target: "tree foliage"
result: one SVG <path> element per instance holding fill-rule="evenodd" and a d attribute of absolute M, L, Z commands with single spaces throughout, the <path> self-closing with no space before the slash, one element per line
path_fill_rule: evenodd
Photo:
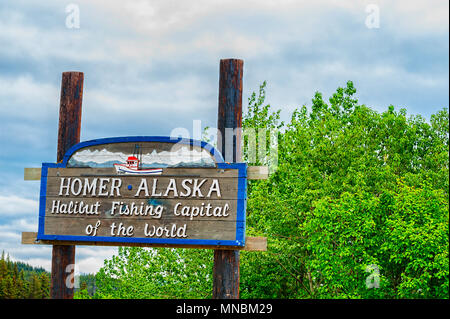
<path fill-rule="evenodd" d="M 212 280 L 210 273 L 213 255 L 211 251 L 198 249 L 177 249 L 159 248 L 147 249 L 136 247 L 120 247 L 117 255 L 106 261 L 104 265 L 96 275 L 96 290 L 93 298 L 143 298 L 147 299 L 198 298 L 210 298 Z"/>
<path fill-rule="evenodd" d="M 267 181 L 249 181 L 247 208 L 247 235 L 268 236 L 269 246 L 267 252 L 241 252 L 241 298 L 448 298 L 449 258 L 448 254 L 449 184 L 449 129 L 448 108 L 431 116 L 429 122 L 419 115 L 408 117 L 405 109 L 396 110 L 392 105 L 382 114 L 358 102 L 353 82 L 348 82 L 344 88 L 338 88 L 326 103 L 320 93 L 316 93 L 309 109 L 305 106 L 295 110 L 288 124 L 280 122 L 280 111 L 272 112 L 270 105 L 265 104 L 265 83 L 260 87 L 259 94 L 252 94 L 243 122 L 244 128 L 265 129 L 278 135 L 278 165 Z M 96 277 L 97 291 L 95 297 L 118 298 L 210 298 L 212 289 L 212 252 L 204 250 L 120 248 L 118 255 L 107 261 Z M 266 157 L 258 158 L 256 164 L 268 164 L 269 148 Z M 248 151 L 244 149 L 244 157 L 248 156 Z"/>
<path fill-rule="evenodd" d="M 248 203 L 248 226 L 256 234 L 269 237 L 269 252 L 262 256 L 248 253 L 244 263 L 242 281 L 243 297 L 288 298 L 448 298 L 448 189 L 448 110 L 444 109 L 431 117 L 429 124 L 420 116 L 407 117 L 404 108 L 397 112 L 392 105 L 381 114 L 363 105 L 359 105 L 355 96 L 356 90 L 351 82 L 344 88 L 338 88 L 327 104 L 320 93 L 315 94 L 310 112 L 305 106 L 295 111 L 284 132 L 279 134 L 278 168 L 268 181 L 252 182 Z M 368 288 L 366 281 L 371 272 L 365 272 L 371 264 L 379 270 L 380 288 Z M 268 116 L 262 125 L 274 126 Z M 265 278 L 272 278 L 273 286 L 265 282 Z"/>
<path fill-rule="evenodd" d="M 49 297 L 49 287 L 50 275 L 41 268 L 35 268 L 27 264 L 20 262 L 14 262 L 10 260 L 9 255 L 5 255 L 3 251 L 0 261 L 0 299 L 45 299 Z"/>

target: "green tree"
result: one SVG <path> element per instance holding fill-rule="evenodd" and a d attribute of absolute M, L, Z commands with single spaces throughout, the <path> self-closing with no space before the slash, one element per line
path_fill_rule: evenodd
<path fill-rule="evenodd" d="M 14 299 L 37 298 L 48 298 L 50 279 L 49 274 L 42 268 L 35 268 L 30 265 L 21 262 L 11 261 L 8 254 L 7 256 L 3 251 L 0 261 L 0 299 Z"/>
<path fill-rule="evenodd" d="M 280 111 L 271 111 L 270 105 L 265 104 L 266 82 L 261 86 L 258 95 L 252 94 L 249 100 L 248 111 L 243 118 L 243 128 L 254 128 L 257 135 L 256 148 L 265 141 L 258 135 L 273 130 L 278 137 L 278 165 L 267 180 L 249 181 L 247 207 L 247 236 L 268 236 L 268 252 L 241 252 L 241 298 L 448 298 L 449 258 L 448 254 L 449 222 L 449 117 L 447 108 L 431 116 L 429 122 L 420 116 L 408 116 L 405 109 L 396 110 L 392 105 L 382 114 L 358 102 L 353 84 L 350 80 L 345 87 L 338 89 L 326 102 L 320 92 L 315 93 L 310 107 L 304 106 L 294 111 L 287 125 L 280 121 Z M 108 260 L 96 276 L 96 298 L 210 298 L 212 288 L 212 250 L 120 248 L 117 255 Z M 255 164 L 273 164 L 268 161 L 269 149 L 266 144 L 266 155 L 258 158 Z M 245 161 L 249 159 L 248 148 L 243 151 Z M 246 139 L 243 144 L 249 145 L 250 141 Z"/>
<path fill-rule="evenodd" d="M 17 298 L 22 299 L 26 298 L 28 295 L 28 284 L 26 280 L 25 279 L 25 275 L 23 270 L 22 269 L 19 273 L 17 281 L 18 290 L 18 294 Z"/>
<path fill-rule="evenodd" d="M 117 256 L 113 256 L 111 260 L 106 260 L 104 265 L 96 276 L 96 287 L 95 298 L 202 298 L 208 298 L 211 294 L 211 284 L 212 252 L 207 250 L 154 248 L 148 249 L 133 247 L 120 247 Z M 82 294 L 76 296 L 81 298 Z"/>
<path fill-rule="evenodd" d="M 50 277 L 48 273 L 42 272 L 39 276 L 40 286 L 41 294 L 40 298 L 43 299 L 48 299 L 50 296 Z"/>
<path fill-rule="evenodd" d="M 80 286 L 80 287 L 79 291 L 76 291 L 74 295 L 74 299 L 90 299 L 92 298 L 88 291 L 88 286 L 86 282 L 82 282 Z"/>
<path fill-rule="evenodd" d="M 29 290 L 29 294 L 28 298 L 31 299 L 40 299 L 42 298 L 41 283 L 37 274 L 32 274 L 30 281 Z"/>
<path fill-rule="evenodd" d="M 264 255 L 264 267 L 259 267 L 262 259 L 250 253 L 243 261 L 241 289 L 244 297 L 349 298 L 387 297 L 392 298 L 416 297 L 439 298 L 448 297 L 448 279 L 443 279 L 448 272 L 448 221 L 448 109 L 432 116 L 429 125 L 421 116 L 407 117 L 404 108 L 397 113 L 392 105 L 380 114 L 363 105 L 359 105 L 354 95 L 357 91 L 349 81 L 345 88 L 339 88 L 326 104 L 319 92 L 314 95 L 310 112 L 305 106 L 294 112 L 283 134 L 279 134 L 279 167 L 267 181 L 252 181 L 247 207 L 249 231 L 269 237 L 269 252 Z M 434 225 L 436 232 L 427 231 L 427 227 L 408 221 L 408 228 L 415 236 L 395 238 L 389 227 L 403 223 L 405 211 L 399 207 L 392 216 L 377 203 L 388 194 L 394 198 L 406 192 L 416 210 L 414 214 L 423 216 L 425 225 Z M 416 272 L 408 272 L 418 261 L 401 257 L 402 267 L 395 268 L 394 254 L 401 247 L 412 247 L 407 254 L 429 254 L 420 261 L 423 268 L 416 268 Z M 364 270 L 371 264 L 378 265 L 383 289 L 367 289 L 365 279 L 369 276 Z M 433 194 L 433 208 L 419 199 L 418 193 Z M 273 290 L 263 279 L 273 278 Z M 428 274 L 427 281 L 421 271 L 432 267 Z M 432 248 L 425 248 L 421 241 L 429 243 Z M 409 293 L 404 292 L 400 287 L 409 287 Z M 425 294 L 425 286 L 429 288 Z"/>

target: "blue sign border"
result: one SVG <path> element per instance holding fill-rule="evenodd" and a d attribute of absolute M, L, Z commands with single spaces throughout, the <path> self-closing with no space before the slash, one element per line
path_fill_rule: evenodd
<path fill-rule="evenodd" d="M 157 136 L 130 136 L 128 137 L 116 137 L 97 139 L 79 143 L 70 148 L 66 153 L 61 163 L 43 163 L 41 171 L 40 199 L 39 208 L 39 219 L 37 240 L 73 241 L 88 242 L 134 243 L 155 244 L 164 244 L 179 245 L 181 249 L 183 245 L 220 246 L 237 246 L 241 247 L 245 246 L 246 210 L 247 186 L 247 163 L 226 163 L 223 158 L 220 152 L 211 145 L 205 142 L 191 139 L 175 137 Z M 211 154 L 215 161 L 218 169 L 238 169 L 238 190 L 237 209 L 236 232 L 235 240 L 184 239 L 162 238 L 128 237 L 81 236 L 65 235 L 45 235 L 45 211 L 48 168 L 66 168 L 69 160 L 73 153 L 80 149 L 90 146 L 115 143 L 120 143 L 122 142 L 155 142 L 178 143 L 200 147 L 206 150 Z"/>

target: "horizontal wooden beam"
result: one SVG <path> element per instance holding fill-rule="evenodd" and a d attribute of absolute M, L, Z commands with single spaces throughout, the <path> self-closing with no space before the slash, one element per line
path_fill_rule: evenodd
<path fill-rule="evenodd" d="M 24 168 L 24 180 L 28 181 L 29 180 L 40 180 L 41 176 L 41 168 Z"/>
<path fill-rule="evenodd" d="M 268 179 L 269 175 L 269 167 L 267 166 L 248 166 L 247 169 L 247 179 L 250 180 L 257 180 Z"/>
<path fill-rule="evenodd" d="M 76 241 L 78 242 L 70 241 L 57 241 L 37 240 L 37 232 L 22 232 L 22 244 L 51 245 L 76 245 L 105 246 L 119 246 L 142 247 L 155 247 L 178 248 L 216 249 L 229 250 L 256 251 L 267 251 L 267 237 L 246 237 L 246 244 L 244 247 L 226 246 L 216 246 L 206 245 L 202 246 L 194 245 L 185 245 L 155 244 L 138 243 L 108 242 L 86 242 Z"/>
<path fill-rule="evenodd" d="M 269 171 L 268 166 L 248 166 L 247 171 L 247 179 L 251 180 L 255 180 L 268 179 L 269 175 Z M 41 174 L 41 168 L 24 168 L 24 180 L 28 181 L 35 180 L 40 180 Z"/>

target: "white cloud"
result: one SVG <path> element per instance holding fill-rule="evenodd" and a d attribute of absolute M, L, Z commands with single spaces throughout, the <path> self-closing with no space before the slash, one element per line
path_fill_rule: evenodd
<path fill-rule="evenodd" d="M 96 273 L 104 264 L 104 260 L 111 258 L 113 255 L 117 255 L 118 250 L 117 247 L 107 247 L 81 246 L 77 246 L 76 251 L 76 263 L 81 273 Z"/>
<path fill-rule="evenodd" d="M 9 224 L 4 224 L 0 225 L 0 236 L 7 237 L 6 234 L 10 234 L 13 235 L 14 239 L 20 238 L 20 233 L 23 231 L 37 231 L 37 215 L 36 218 L 22 218 L 12 219 Z"/>
<path fill-rule="evenodd" d="M 0 217 L 9 216 L 7 217 L 15 216 L 36 214 L 36 217 L 38 213 L 39 201 L 25 198 L 14 195 L 0 195 Z"/>
<path fill-rule="evenodd" d="M 313 15 L 319 17 L 324 13 L 334 12 L 337 16 L 344 11 L 356 16 L 364 23 L 367 14 L 364 10 L 368 4 L 379 5 L 381 17 L 384 21 L 384 26 L 389 26 L 402 32 L 431 32 L 448 30 L 448 1 L 436 0 L 427 1 L 423 0 L 408 1 L 404 0 L 399 1 L 381 0 L 350 1 L 332 0 L 301 1 L 297 0 L 233 0 L 229 1 L 221 0 L 212 1 L 204 0 L 192 2 L 181 1 L 145 1 L 139 0 L 125 1 L 110 1 L 104 0 L 95 2 L 96 10 L 103 11 L 107 15 L 116 17 L 118 21 L 138 32 L 160 36 L 167 36 L 167 32 L 178 32 L 186 28 L 204 18 L 219 15 L 231 17 L 267 13 L 280 16 L 295 16 L 300 17 Z"/>
<path fill-rule="evenodd" d="M 0 136 L 1 155 L 0 164 L 12 167 L 1 174 L 0 195 L 0 243 L 15 257 L 50 269 L 51 246 L 20 245 L 20 231 L 37 231 L 38 201 L 28 197 L 39 198 L 39 184 L 24 186 L 23 168 L 54 160 L 56 149 L 57 125 L 61 71 L 76 70 L 85 72 L 83 107 L 82 139 L 126 135 L 168 135 L 172 128 L 185 125 L 189 130 L 192 119 L 201 119 L 203 123 L 215 125 L 217 112 L 218 64 L 220 58 L 235 57 L 244 58 L 244 107 L 248 96 L 264 80 L 268 80 L 267 100 L 275 109 L 283 108 L 282 115 L 288 118 L 293 108 L 310 102 L 315 91 L 322 91 L 325 98 L 349 79 L 355 82 L 360 103 L 385 109 L 388 104 L 407 106 L 419 113 L 427 114 L 448 105 L 448 1 L 402 1 L 380 0 L 350 1 L 333 0 L 303 1 L 288 0 L 152 1 L 93 1 L 80 0 L 80 29 L 74 30 L 65 28 L 65 3 L 45 1 L 34 4 L 3 0 L 0 15 L 0 114 L 2 130 Z M 92 272 L 117 250 L 102 247 L 77 247 L 77 262 L 83 272 Z M 380 4 L 380 29 L 367 29 L 364 22 L 367 15 L 365 8 L 368 3 Z"/>
<path fill-rule="evenodd" d="M 4 116 L 13 114 L 22 118 L 32 118 L 35 120 L 41 118 L 46 117 L 49 112 L 57 110 L 56 106 L 58 105 L 59 99 L 59 89 L 53 85 L 36 81 L 30 74 L 26 74 L 15 77 L 4 77 L 0 76 L 0 115 L 4 120 Z M 20 111 L 14 107 L 10 107 L 13 105 L 21 105 Z"/>
<path fill-rule="evenodd" d="M 0 234 L 0 241 L 5 242 L 3 241 L 9 240 L 13 240 L 20 241 L 21 236 L 18 233 L 10 231 L 1 231 Z"/>
<path fill-rule="evenodd" d="M 94 273 L 94 274 L 103 266 L 105 258 L 108 258 L 112 256 L 101 254 L 100 256 L 94 257 L 89 257 L 81 259 L 78 263 L 77 261 L 76 264 L 78 268 L 80 273 Z"/>
<path fill-rule="evenodd" d="M 374 3 L 380 3 L 380 16 L 382 20 L 384 16 L 385 23 L 381 22 L 381 28 L 383 25 L 387 25 L 393 30 L 397 30 L 397 34 L 405 33 L 410 34 L 443 32 L 448 33 L 449 17 L 449 1 L 433 0 L 421 0 L 409 1 L 405 0 L 401 1 L 379 0 Z M 366 0 L 368 2 L 372 1 Z"/>

